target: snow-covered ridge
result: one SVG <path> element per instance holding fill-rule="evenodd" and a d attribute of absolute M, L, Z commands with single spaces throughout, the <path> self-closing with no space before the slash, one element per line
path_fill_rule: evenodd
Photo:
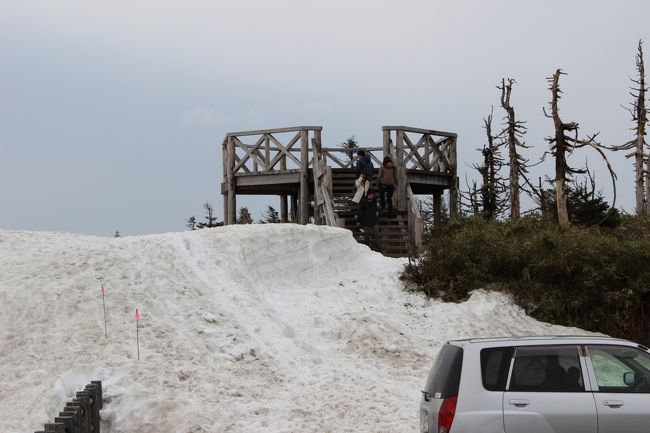
<path fill-rule="evenodd" d="M 420 295 L 404 292 L 398 277 L 404 260 L 385 258 L 356 243 L 347 230 L 324 227 L 287 225 L 254 225 L 136 237 L 104 238 L 58 233 L 0 231 L 0 433 L 35 431 L 55 416 L 69 396 L 91 379 L 104 380 L 103 433 L 131 432 L 397 432 L 417 431 L 417 407 L 421 388 L 440 344 L 448 339 L 472 336 L 581 332 L 577 330 L 547 325 L 527 317 L 501 294 L 478 292 L 461 305 L 430 302 Z M 134 308 L 141 312 L 140 345 L 141 361 L 136 360 Z M 109 339 L 105 338 L 99 276 L 105 284 Z"/>

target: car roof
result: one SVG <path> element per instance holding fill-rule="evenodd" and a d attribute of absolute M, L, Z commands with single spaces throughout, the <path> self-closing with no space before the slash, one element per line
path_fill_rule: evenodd
<path fill-rule="evenodd" d="M 548 344 L 559 343 L 557 344 L 568 343 L 580 344 L 587 343 L 619 343 L 636 345 L 637 344 L 627 340 L 615 338 L 603 335 L 537 335 L 533 336 L 517 336 L 487 337 L 449 340 L 447 343 L 459 345 L 499 343 L 530 344 L 541 343 Z"/>

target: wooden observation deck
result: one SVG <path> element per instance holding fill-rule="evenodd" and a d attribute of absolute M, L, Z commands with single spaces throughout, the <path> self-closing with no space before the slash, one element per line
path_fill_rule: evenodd
<path fill-rule="evenodd" d="M 299 126 L 295 127 L 227 133 L 222 145 L 224 181 L 221 186 L 224 199 L 224 221 L 226 225 L 236 223 L 236 195 L 274 195 L 280 197 L 280 222 L 309 223 L 350 228 L 358 239 L 360 234 L 354 220 L 356 208 L 351 200 L 354 181 L 353 162 L 345 149 L 338 147 L 323 147 L 321 138 L 322 126 Z M 399 256 L 407 255 L 421 243 L 424 227 L 416 195 L 433 195 L 434 217 L 440 219 L 443 191 L 449 189 L 449 209 L 452 216 L 457 208 L 458 193 L 456 147 L 458 134 L 441 131 L 400 126 L 384 126 L 382 147 L 359 147 L 371 155 L 376 174 L 385 154 L 390 155 L 396 167 L 397 185 L 396 214 L 389 216 L 382 215 L 379 221 L 380 235 L 379 250 L 386 255 Z"/>

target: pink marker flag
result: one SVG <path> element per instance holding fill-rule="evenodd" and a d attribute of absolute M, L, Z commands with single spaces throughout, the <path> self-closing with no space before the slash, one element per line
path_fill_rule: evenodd
<path fill-rule="evenodd" d="M 141 320 L 140 319 L 140 314 L 138 309 L 136 309 L 135 316 L 137 321 Z"/>
<path fill-rule="evenodd" d="M 102 293 L 102 295 L 105 295 L 106 291 L 104 286 L 102 285 L 101 289 Z"/>

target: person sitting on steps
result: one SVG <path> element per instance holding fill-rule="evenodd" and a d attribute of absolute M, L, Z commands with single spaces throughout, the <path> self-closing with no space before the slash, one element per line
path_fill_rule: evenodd
<path fill-rule="evenodd" d="M 391 157 L 387 155 L 384 157 L 382 167 L 380 165 L 378 177 L 380 200 L 380 210 L 386 210 L 390 214 L 393 214 L 393 194 L 397 185 L 396 178 L 396 170 Z"/>

